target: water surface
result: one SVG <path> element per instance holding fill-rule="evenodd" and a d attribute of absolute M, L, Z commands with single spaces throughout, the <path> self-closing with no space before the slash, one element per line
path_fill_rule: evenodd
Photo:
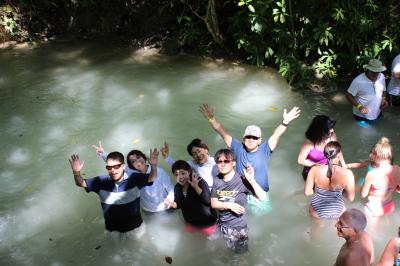
<path fill-rule="evenodd" d="M 390 109 L 378 124 L 367 128 L 358 127 L 351 117 L 351 108 L 338 89 L 321 94 L 294 92 L 273 69 L 260 69 L 222 60 L 201 59 L 188 56 L 167 57 L 159 55 L 152 50 L 137 51 L 109 42 L 76 43 L 70 42 L 57 42 L 32 49 L 0 51 L 1 146 L 0 175 L 2 183 L 0 187 L 0 265 L 166 265 L 165 256 L 170 256 L 176 265 L 328 265 L 334 262 L 343 240 L 337 237 L 333 226 L 334 220 L 313 225 L 307 211 L 310 199 L 303 196 L 303 182 L 297 156 L 308 124 L 315 114 L 327 114 L 337 119 L 336 130 L 343 147 L 346 161 L 351 162 L 367 159 L 370 146 L 384 135 L 391 139 L 398 158 L 400 112 Z M 147 231 L 140 241 L 110 242 L 104 235 L 104 223 L 98 197 L 75 186 L 67 159 L 73 153 L 79 153 L 85 162 L 84 177 L 91 177 L 105 172 L 104 163 L 96 157 L 91 145 L 101 140 L 107 151 L 118 150 L 125 154 L 132 149 L 140 149 L 147 153 L 151 147 L 160 147 L 165 140 L 169 143 L 172 157 L 176 159 L 189 159 L 185 146 L 194 138 L 199 137 L 208 143 L 212 154 L 225 145 L 198 111 L 198 106 L 205 102 L 215 107 L 217 117 L 233 136 L 240 138 L 247 124 L 257 124 L 262 128 L 264 139 L 268 138 L 282 119 L 283 109 L 298 105 L 302 110 L 302 116 L 288 127 L 270 161 L 270 182 L 273 211 L 264 217 L 249 217 L 250 239 L 250 252 L 237 257 L 224 248 L 222 240 L 208 241 L 202 235 L 184 233 L 180 212 L 158 215 L 144 215 Z M 387 240 L 396 234 L 399 218 L 399 210 L 374 226 L 369 225 L 367 231 L 372 235 L 375 245 L 375 257 L 379 257 Z M 363 208 L 358 194 L 355 202 L 346 206 Z M 169 171 L 160 155 L 160 166 Z M 355 171 L 357 176 L 365 175 L 365 170 Z"/>

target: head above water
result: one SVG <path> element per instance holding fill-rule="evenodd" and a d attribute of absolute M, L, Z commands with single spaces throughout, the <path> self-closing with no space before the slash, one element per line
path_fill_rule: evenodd
<path fill-rule="evenodd" d="M 207 162 L 209 158 L 209 149 L 207 145 L 201 139 L 197 138 L 195 139 L 194 139 L 189 143 L 187 147 L 187 151 L 192 158 L 193 158 L 195 162 L 199 164 L 203 164 Z"/>
<path fill-rule="evenodd" d="M 227 159 L 234 161 L 236 161 L 236 157 L 232 150 L 228 149 L 219 149 L 214 156 L 215 163 L 216 162 L 221 158 L 219 157 L 223 156 Z"/>
<path fill-rule="evenodd" d="M 190 165 L 185 161 L 181 160 L 177 160 L 172 166 L 171 168 L 172 172 L 176 179 L 176 182 L 181 185 L 183 186 L 188 185 L 188 182 L 192 175 L 193 171 Z"/>
<path fill-rule="evenodd" d="M 361 211 L 355 208 L 352 208 L 347 210 L 341 215 L 340 219 L 345 219 L 347 224 L 350 228 L 353 228 L 356 232 L 360 232 L 364 230 L 365 229 L 367 224 L 367 220 L 365 214 Z"/>
<path fill-rule="evenodd" d="M 187 152 L 188 152 L 190 156 L 193 156 L 192 150 L 194 147 L 206 149 L 208 151 L 209 149 L 206 143 L 204 143 L 201 139 L 197 138 L 195 139 L 194 139 L 188 144 L 187 148 Z"/>
<path fill-rule="evenodd" d="M 106 168 L 111 179 L 115 182 L 119 182 L 123 176 L 125 167 L 124 162 L 124 157 L 122 153 L 114 151 L 114 152 L 109 153 L 106 159 Z"/>
<path fill-rule="evenodd" d="M 331 179 L 332 175 L 332 173 L 333 159 L 337 158 L 338 155 L 341 151 L 341 145 L 336 141 L 330 141 L 325 145 L 324 152 L 325 157 L 328 159 L 328 167 L 327 174 L 326 174 L 329 179 Z"/>
<path fill-rule="evenodd" d="M 324 149 L 324 153 L 325 157 L 329 159 L 333 159 L 337 157 L 337 156 L 341 151 L 341 146 L 339 142 L 335 141 L 331 141 L 327 143 Z"/>
<path fill-rule="evenodd" d="M 144 165 L 145 166 L 146 166 L 147 158 L 145 154 L 142 151 L 138 150 L 132 150 L 127 154 L 126 158 L 127 160 L 127 165 L 132 169 L 140 171 L 143 171 L 143 169 L 138 169 L 138 166 L 136 165 L 136 161 L 140 160 Z"/>
<path fill-rule="evenodd" d="M 192 172 L 192 168 L 191 167 L 186 161 L 182 160 L 178 160 L 174 162 L 174 163 L 171 167 L 172 173 L 174 173 L 178 170 L 185 170 L 189 172 L 191 176 Z"/>
<path fill-rule="evenodd" d="M 252 136 L 257 138 L 261 138 L 261 131 L 260 127 L 259 127 L 255 125 L 250 125 L 246 127 L 243 137 L 244 139 L 247 136 Z"/>
<path fill-rule="evenodd" d="M 112 160 L 120 162 L 122 164 L 124 164 L 124 157 L 122 153 L 115 151 L 110 153 L 109 153 L 106 158 L 106 160 L 112 159 Z"/>
<path fill-rule="evenodd" d="M 336 122 L 334 119 L 329 117 L 325 115 L 316 115 L 311 122 L 308 128 L 305 133 L 305 137 L 313 143 L 319 143 L 324 141 L 330 138 L 331 135 Z"/>
<path fill-rule="evenodd" d="M 261 142 L 261 130 L 258 126 L 254 125 L 250 125 L 246 127 L 243 137 L 243 143 L 247 152 L 256 152 Z"/>
<path fill-rule="evenodd" d="M 364 69 L 366 70 L 365 74 L 369 80 L 373 81 L 374 82 L 377 80 L 380 73 L 386 70 L 386 69 L 385 65 L 384 67 L 381 61 L 377 59 L 371 59 L 368 63 L 368 64 L 363 65 Z"/>
<path fill-rule="evenodd" d="M 386 137 L 382 137 L 372 148 L 369 156 L 372 163 L 378 165 L 380 161 L 385 161 L 385 160 L 390 162 L 390 164 L 393 164 L 392 149 L 392 147 L 388 138 Z"/>

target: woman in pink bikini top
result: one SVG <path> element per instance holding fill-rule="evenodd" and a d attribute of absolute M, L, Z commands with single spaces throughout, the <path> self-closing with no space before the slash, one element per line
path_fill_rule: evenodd
<path fill-rule="evenodd" d="M 372 147 L 370 154 L 370 160 L 375 166 L 372 170 L 368 172 L 361 190 L 361 196 L 368 199 L 365 205 L 365 209 L 366 213 L 372 216 L 381 216 L 393 212 L 395 208 L 392 198 L 393 193 L 396 191 L 398 184 L 396 183 L 400 181 L 400 173 L 399 166 L 393 164 L 392 157 L 392 147 L 388 138 L 383 137 Z"/>
<path fill-rule="evenodd" d="M 323 115 L 316 115 L 311 122 L 305 134 L 306 139 L 301 147 L 298 157 L 298 164 L 303 165 L 304 167 L 302 174 L 304 180 L 306 180 L 309 171 L 312 166 L 316 165 L 327 164 L 327 159 L 324 154 L 324 149 L 326 144 L 331 141 L 337 141 L 336 135 L 334 131 L 334 127 L 336 122 L 335 120 L 327 116 Z M 345 163 L 342 154 L 338 155 L 342 166 L 345 166 Z"/>

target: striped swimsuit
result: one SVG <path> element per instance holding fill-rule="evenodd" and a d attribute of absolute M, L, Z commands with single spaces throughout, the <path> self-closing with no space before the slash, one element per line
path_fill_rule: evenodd
<path fill-rule="evenodd" d="M 319 218 L 328 218 L 326 219 L 338 218 L 345 210 L 345 204 L 344 199 L 342 194 L 343 192 L 343 188 L 336 191 L 326 190 L 315 186 L 315 192 L 312 197 L 311 201 L 311 205 L 317 213 Z"/>

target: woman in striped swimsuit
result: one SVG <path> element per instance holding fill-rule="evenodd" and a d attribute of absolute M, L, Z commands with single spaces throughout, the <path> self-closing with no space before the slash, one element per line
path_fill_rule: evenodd
<path fill-rule="evenodd" d="M 339 156 L 341 152 L 341 147 L 339 143 L 335 141 L 328 142 L 324 149 L 324 154 L 328 161 L 328 165 L 317 165 L 311 168 L 306 181 L 304 191 L 306 196 L 312 196 L 311 203 L 309 210 L 311 216 L 315 218 L 333 219 L 339 217 L 345 210 L 345 206 L 344 195 L 351 201 L 353 201 L 355 196 L 355 185 L 354 176 L 351 170 L 339 166 Z"/>

